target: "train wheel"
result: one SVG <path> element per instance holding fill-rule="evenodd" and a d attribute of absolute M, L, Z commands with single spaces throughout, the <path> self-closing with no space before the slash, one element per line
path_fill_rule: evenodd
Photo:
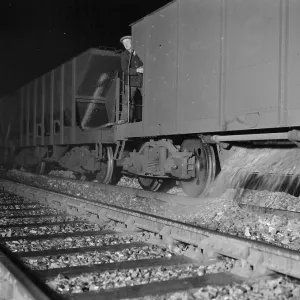
<path fill-rule="evenodd" d="M 205 195 L 208 193 L 211 182 L 214 180 L 216 173 L 216 161 L 214 151 L 210 145 L 204 144 L 201 140 L 195 139 L 184 140 L 181 146 L 181 151 L 193 152 L 195 156 L 196 177 L 190 180 L 181 180 L 180 184 L 182 188 L 187 195 L 191 197 L 196 197 L 200 195 Z"/>
<path fill-rule="evenodd" d="M 115 163 L 113 157 L 113 151 L 111 146 L 106 146 L 104 147 L 103 148 L 103 157 L 101 161 L 100 167 L 100 171 L 96 173 L 96 178 L 100 183 L 109 184 L 115 184 L 119 181 L 122 176 L 120 168 L 115 166 Z"/>

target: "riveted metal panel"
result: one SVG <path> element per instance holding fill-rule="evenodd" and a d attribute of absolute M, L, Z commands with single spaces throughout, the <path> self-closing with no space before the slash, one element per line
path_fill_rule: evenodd
<path fill-rule="evenodd" d="M 285 31 L 285 34 L 287 41 L 285 44 L 287 45 L 286 56 L 285 61 L 286 59 L 287 89 L 286 94 L 287 99 L 288 123 L 291 126 L 299 126 L 300 102 L 300 37 L 299 33 L 300 23 L 300 1 L 294 0 L 289 1 L 283 1 L 284 9 L 286 10 L 282 11 L 285 13 L 288 26 Z"/>
<path fill-rule="evenodd" d="M 98 50 L 88 52 L 90 58 L 85 60 L 84 71 L 78 72 L 76 75 L 76 79 L 80 78 L 80 82 L 75 85 L 77 85 L 76 92 L 76 97 L 84 99 L 91 99 L 89 98 L 97 99 L 100 97 L 105 97 L 110 87 L 115 76 L 116 72 L 121 72 L 120 59 L 120 55 L 113 55 L 113 53 L 109 53 L 104 51 L 96 51 Z M 82 64 L 81 56 L 76 61 L 76 70 L 78 70 L 77 61 L 80 61 Z"/>
<path fill-rule="evenodd" d="M 21 90 L 18 90 L 16 93 L 0 96 L 0 129 L 1 127 L 0 134 L 0 148 L 5 147 L 18 146 L 20 142 L 21 134 L 21 127 L 20 123 L 21 113 Z M 0 155 L 0 161 L 6 160 L 5 152 L 1 152 Z"/>
<path fill-rule="evenodd" d="M 33 108 L 33 145 L 36 146 L 37 130 L 37 122 L 36 124 L 37 116 L 37 100 L 38 84 L 38 80 L 36 79 L 33 84 L 34 84 L 34 91 Z"/>
<path fill-rule="evenodd" d="M 36 110 L 37 114 L 36 119 L 37 124 L 40 124 L 42 121 L 42 77 L 41 77 L 37 79 L 36 78 L 37 84 L 37 103 Z"/>
<path fill-rule="evenodd" d="M 221 104 L 223 100 L 222 95 L 222 86 L 220 86 L 220 53 L 222 38 L 222 1 L 218 0 L 203 0 L 199 1 L 191 0 L 181 0 L 179 10 L 179 74 L 178 89 L 179 101 L 178 120 L 180 120 L 180 132 L 188 132 L 195 123 L 200 131 L 199 120 L 213 119 L 216 126 L 221 110 L 219 103 L 219 99 Z"/>
<path fill-rule="evenodd" d="M 20 89 L 20 95 L 19 103 L 21 107 L 20 119 L 18 120 L 20 131 L 20 142 L 22 146 L 76 143 L 83 143 L 91 141 L 89 134 L 79 134 L 81 130 L 79 117 L 81 113 L 85 114 L 86 110 L 76 106 L 76 101 L 79 100 L 91 109 L 88 104 L 101 102 L 103 113 L 106 115 L 100 121 L 98 113 L 98 107 L 96 104 L 93 113 L 93 119 L 90 125 L 94 128 L 105 123 L 108 119 L 113 121 L 114 117 L 114 103 L 118 94 L 116 91 L 116 80 L 118 72 L 120 72 L 120 53 L 110 51 L 95 49 L 90 49 L 57 68 L 30 82 Z M 98 142 L 98 137 L 94 136 L 94 142 Z"/>
<path fill-rule="evenodd" d="M 76 96 L 78 123 L 82 130 L 90 130 L 101 126 L 109 122 L 114 122 L 115 115 L 116 85 L 117 74 L 121 72 L 120 54 L 113 53 L 105 51 L 95 50 L 89 53 L 90 55 L 88 60 L 86 60 L 85 68 L 80 84 L 77 84 Z M 119 89 L 117 93 L 121 93 Z"/>
<path fill-rule="evenodd" d="M 300 40 L 298 32 L 300 27 L 300 0 L 177 0 L 132 25 L 135 46 L 145 59 L 145 81 L 146 96 L 144 109 L 150 117 L 145 116 L 143 135 L 171 133 L 184 133 L 273 128 L 299 125 L 299 92 Z M 171 69 L 177 59 L 168 60 L 162 55 L 154 55 L 157 42 L 162 35 L 167 42 L 171 39 L 170 53 L 177 53 L 178 68 Z M 162 105 L 164 100 L 158 104 L 152 100 L 162 96 L 167 100 L 170 114 L 165 115 L 166 130 L 153 130 L 164 112 Z M 168 73 L 167 82 L 179 80 L 173 90 L 167 86 L 163 93 L 162 74 Z M 178 27 L 177 38 L 174 32 L 168 30 L 175 19 Z M 167 17 L 169 21 L 165 23 L 160 20 Z M 152 75 L 157 78 L 151 85 Z M 138 130 L 133 130 L 138 135 L 143 134 Z M 159 25 L 160 31 L 153 30 Z M 173 127 L 167 124 L 178 124 Z M 125 135 L 132 136 L 130 131 Z"/>
<path fill-rule="evenodd" d="M 30 147 L 33 143 L 33 135 L 34 115 L 34 103 L 35 105 L 34 98 L 34 81 L 27 84 L 24 90 L 24 105 L 23 109 L 24 117 L 24 125 L 23 130 L 26 138 L 26 142 L 25 145 Z"/>
<path fill-rule="evenodd" d="M 60 105 L 62 96 L 61 91 L 62 83 L 61 68 L 56 68 L 54 71 L 54 82 L 53 101 L 53 120 L 58 121 L 60 121 Z M 58 131 L 57 134 L 59 133 Z"/>
<path fill-rule="evenodd" d="M 30 122 L 30 104 L 31 96 L 30 89 L 31 87 L 29 83 L 26 87 L 26 105 L 24 113 L 25 113 L 25 117 L 26 135 L 26 146 L 29 146 L 29 140 Z"/>
<path fill-rule="evenodd" d="M 45 101 L 44 122 L 45 134 L 46 136 L 50 136 L 50 121 L 52 105 L 51 104 L 51 86 L 52 88 L 51 81 L 51 72 L 46 74 L 45 75 L 45 87 L 44 91 Z"/>
<path fill-rule="evenodd" d="M 146 78 L 147 74 L 147 64 L 146 60 L 147 48 L 148 42 L 147 44 L 148 35 L 146 34 L 147 30 L 147 25 L 146 21 L 140 21 L 137 26 L 132 26 L 133 47 L 144 64 L 143 85 L 142 94 L 143 92 L 142 109 L 142 117 L 144 121 L 148 113 L 146 101 L 146 92 L 148 89 L 148 79 Z M 145 130 L 145 122 L 139 122 L 138 124 L 134 124 L 133 126 L 129 123 L 125 131 L 127 136 L 140 136 L 144 135 Z M 123 138 L 124 132 L 122 130 L 122 135 L 119 135 Z"/>
<path fill-rule="evenodd" d="M 61 144 L 64 144 L 64 97 L 65 79 L 64 73 L 65 71 L 65 67 L 63 64 L 60 68 L 61 76 L 61 81 L 60 98 L 60 138 L 59 140 Z"/>
<path fill-rule="evenodd" d="M 141 24 L 136 26 L 142 26 L 143 30 L 132 28 L 135 33 L 134 40 L 136 45 L 140 44 L 137 48 L 137 53 L 146 51 L 140 55 L 145 65 L 144 78 L 143 120 L 145 133 L 150 135 L 167 134 L 175 132 L 177 127 L 177 40 L 178 33 L 177 28 L 177 3 L 173 2 L 157 12 L 150 15 L 143 19 Z"/>
<path fill-rule="evenodd" d="M 64 76 L 63 80 L 64 84 L 64 96 L 63 94 L 64 102 L 64 116 L 65 126 L 71 127 L 71 108 L 73 99 L 72 98 L 72 62 L 66 62 L 68 63 L 64 64 Z"/>
<path fill-rule="evenodd" d="M 76 103 L 75 99 L 76 95 L 76 58 L 73 58 L 72 61 L 72 89 L 71 93 L 72 97 L 71 110 L 71 142 L 75 144 L 76 138 Z"/>
<path fill-rule="evenodd" d="M 87 66 L 89 63 L 91 55 L 91 49 L 87 50 L 89 51 L 86 51 L 76 58 L 76 89 L 77 91 L 80 84 L 83 79 L 84 75 L 86 71 Z"/>
<path fill-rule="evenodd" d="M 41 145 L 44 145 L 45 143 L 45 120 L 46 102 L 45 88 L 46 84 L 46 75 L 45 75 L 41 77 L 42 83 L 41 96 L 42 104 L 41 109 L 42 107 L 41 114 Z"/>
<path fill-rule="evenodd" d="M 50 129 L 49 127 L 50 133 L 49 131 L 50 137 L 50 143 L 52 146 L 54 141 L 53 137 L 54 133 L 54 128 L 53 124 L 54 124 L 53 118 L 54 106 L 54 85 L 55 87 L 54 80 L 54 70 L 52 70 L 50 76 L 50 104 L 49 119 Z"/>
<path fill-rule="evenodd" d="M 34 102 L 35 94 L 35 81 L 33 81 L 30 83 L 29 96 L 29 145 L 32 146 L 33 144 L 34 126 L 34 119 L 35 101 Z"/>
<path fill-rule="evenodd" d="M 20 91 L 20 146 L 23 146 L 24 140 L 23 136 L 24 126 L 24 111 L 25 93 L 25 87 L 22 87 Z"/>
<path fill-rule="evenodd" d="M 228 130 L 267 127 L 279 125 L 277 117 L 278 113 L 279 85 L 280 80 L 279 76 L 280 60 L 280 20 L 281 16 L 280 5 L 280 1 L 272 0 L 255 0 L 251 1 L 229 0 L 227 4 L 226 55 L 226 85 L 225 110 L 226 118 L 224 123 L 220 129 Z M 268 114 L 271 112 L 275 114 Z"/>

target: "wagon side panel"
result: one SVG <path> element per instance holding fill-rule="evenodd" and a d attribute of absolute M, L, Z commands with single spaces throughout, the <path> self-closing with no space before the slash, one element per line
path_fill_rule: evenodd
<path fill-rule="evenodd" d="M 173 133 L 177 131 L 177 55 L 178 42 L 177 3 L 173 1 L 171 4 L 148 16 L 141 21 L 133 25 L 135 43 L 145 43 L 144 52 L 140 55 L 144 62 L 145 67 L 144 74 L 144 82 L 143 117 L 144 135 L 156 135 Z M 142 50 L 142 45 L 138 45 L 138 51 L 144 51 Z M 139 30 L 140 26 L 144 30 Z"/>
<path fill-rule="evenodd" d="M 286 96 L 287 118 L 289 126 L 299 126 L 300 102 L 300 37 L 299 33 L 300 23 L 300 2 L 298 1 L 292 0 L 286 3 L 287 6 L 285 11 L 286 19 L 288 19 L 288 28 L 286 28 L 286 36 L 287 40 L 285 44 L 287 48 L 286 51 L 287 56 L 283 58 L 286 60 Z"/>
<path fill-rule="evenodd" d="M 258 0 L 249 1 L 231 0 L 227 2 L 226 13 L 226 87 L 224 100 L 225 116 L 221 130 L 228 130 L 266 128 L 281 125 L 278 116 L 280 108 L 280 102 L 286 99 L 280 99 L 280 88 L 281 80 L 280 68 L 283 67 L 280 54 L 282 12 L 280 8 L 281 1 L 267 0 L 262 1 Z"/>
<path fill-rule="evenodd" d="M 221 73 L 220 63 L 222 59 L 221 53 L 222 29 L 222 1 L 216 0 L 203 0 L 199 1 L 189 0 L 181 0 L 179 8 L 179 68 L 178 72 L 179 76 L 178 88 L 179 102 L 178 119 L 181 125 L 180 132 L 184 133 L 189 132 L 197 132 L 205 130 L 216 130 L 218 127 L 218 120 L 222 107 L 218 102 L 224 100 L 222 95 L 223 87 L 220 83 Z"/>

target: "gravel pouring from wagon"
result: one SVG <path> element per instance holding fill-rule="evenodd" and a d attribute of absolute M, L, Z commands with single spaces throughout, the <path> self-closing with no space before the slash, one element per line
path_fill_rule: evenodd
<path fill-rule="evenodd" d="M 235 152 L 224 164 L 220 173 L 211 188 L 210 195 L 215 196 L 220 195 L 226 190 L 231 188 L 236 189 L 235 198 L 241 200 L 243 196 L 243 192 L 248 189 L 261 190 L 267 190 L 271 192 L 279 191 L 289 193 L 298 196 L 300 189 L 300 149 L 296 147 L 288 148 L 238 148 Z"/>

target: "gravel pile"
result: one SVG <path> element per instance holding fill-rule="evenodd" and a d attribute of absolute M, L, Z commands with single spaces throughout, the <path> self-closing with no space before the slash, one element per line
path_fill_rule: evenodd
<path fill-rule="evenodd" d="M 124 176 L 120 179 L 120 180 L 117 185 L 120 186 L 128 187 L 133 188 L 142 189 L 142 188 L 138 182 L 138 180 L 139 179 L 130 177 Z"/>
<path fill-rule="evenodd" d="M 53 176 L 57 176 L 65 178 L 76 179 L 76 176 L 73 171 L 65 171 L 57 170 L 53 170 L 49 172 L 49 175 Z"/>
<path fill-rule="evenodd" d="M 54 214 L 58 214 L 58 211 L 54 209 L 49 208 L 46 208 L 42 209 L 25 211 L 19 210 L 21 211 L 0 211 L 0 218 L 5 217 L 14 216 L 18 216 L 23 217 L 35 215 L 41 215 Z"/>
<path fill-rule="evenodd" d="M 208 286 L 204 288 L 194 289 L 188 292 L 180 292 L 158 296 L 148 296 L 140 298 L 136 298 L 135 300 L 208 300 L 212 299 L 217 300 L 272 300 L 276 299 L 281 300 L 296 300 L 300 299 L 300 286 L 298 282 L 284 277 L 278 277 L 280 278 L 265 280 L 255 283 L 247 283 L 222 286 Z"/>
<path fill-rule="evenodd" d="M 97 291 L 106 290 L 128 286 L 138 285 L 162 281 L 166 281 L 174 279 L 179 279 L 197 276 L 201 276 L 206 274 L 226 271 L 232 267 L 233 263 L 231 260 L 225 260 L 224 262 L 220 262 L 213 266 L 197 266 L 193 265 L 183 266 L 161 267 L 143 268 L 124 270 L 118 270 L 106 271 L 102 273 L 90 273 L 75 277 L 69 278 L 59 274 L 57 277 L 47 281 L 47 284 L 53 289 L 61 293 L 79 293 L 89 291 Z"/>
<path fill-rule="evenodd" d="M 37 181 L 37 186 L 47 186 L 55 190 L 99 200 L 105 202 L 108 196 L 107 202 L 122 206 L 173 218 L 181 221 L 199 225 L 218 230 L 258 240 L 267 241 L 294 249 L 300 250 L 299 234 L 300 224 L 298 220 L 288 219 L 268 214 L 261 216 L 240 208 L 232 196 L 233 192 L 229 190 L 220 197 L 211 200 L 210 204 L 205 206 L 200 203 L 198 207 L 189 207 L 145 199 L 141 200 L 131 196 L 114 193 L 107 195 L 102 191 L 96 189 L 92 192 L 89 185 L 85 183 L 73 185 L 61 180 L 61 182 L 52 179 L 47 182 L 45 177 L 40 178 L 25 173 L 17 172 L 17 177 L 27 181 Z M 191 291 L 187 293 L 178 293 L 157 297 L 144 297 L 143 300 L 162 299 L 275 299 L 300 299 L 300 287 L 298 282 L 281 277 L 274 280 L 264 280 L 253 284 L 247 283 L 222 287 L 208 287 Z M 59 292 L 78 292 L 116 287 L 122 284 L 141 284 L 147 275 L 141 268 L 122 272 L 112 271 L 100 273 L 88 274 L 74 278 L 67 278 L 61 275 L 54 279 L 48 281 L 49 286 Z M 145 253 L 127 253 L 128 249 L 112 253 L 108 251 L 100 253 L 92 252 L 85 254 L 72 255 L 55 257 L 24 259 L 28 264 L 37 269 L 44 269 L 96 263 L 104 263 L 145 258 Z M 284 209 L 297 210 L 298 198 L 282 193 L 272 193 L 264 191 L 246 191 L 243 195 L 242 202 L 249 204 L 274 207 Z M 44 248 L 43 240 L 35 243 L 20 241 L 18 243 L 8 245 L 16 251 L 32 251 L 50 248 Z M 58 244 L 63 247 L 79 247 L 76 245 L 90 245 L 88 240 L 75 238 L 71 240 L 59 240 Z M 167 257 L 171 257 L 173 253 L 163 250 Z M 113 229 L 117 223 L 109 222 L 109 226 Z M 148 274 L 157 274 L 152 267 Z M 97 244 L 97 238 L 95 237 L 92 242 Z M 22 198 L 16 198 L 18 202 Z M 119 278 L 119 274 L 124 277 Z M 176 278 L 181 275 L 176 274 Z M 163 274 L 168 272 L 164 270 Z"/>
<path fill-rule="evenodd" d="M 212 229 L 251 239 L 270 243 L 295 250 L 300 250 L 300 220 L 296 219 L 290 219 L 283 217 L 270 214 L 259 215 L 255 213 L 239 207 L 233 200 L 229 200 L 225 193 L 221 198 L 217 199 L 216 204 L 214 201 L 211 203 L 216 205 L 215 208 L 207 207 L 196 213 L 192 212 L 189 214 L 180 216 L 176 215 L 170 216 L 171 218 Z"/>
<path fill-rule="evenodd" d="M 140 211 L 146 211 L 152 214 L 157 215 L 161 212 L 167 211 L 166 207 L 167 203 L 157 200 L 152 200 L 144 198 L 140 198 L 122 193 L 118 192 L 106 192 L 102 189 L 98 187 L 94 186 L 89 183 L 79 182 L 70 182 L 63 180 L 54 178 L 50 179 L 44 176 L 37 176 L 33 177 L 34 175 L 29 173 L 29 176 L 24 172 L 14 170 L 8 173 L 8 174 L 22 182 L 28 182 L 38 187 L 46 187 L 51 189 L 54 191 L 62 192 L 67 194 L 81 197 L 105 203 L 114 205 L 118 205 L 125 208 L 134 209 Z"/>
<path fill-rule="evenodd" d="M 25 224 L 29 224 L 33 223 L 33 222 L 37 224 L 44 223 L 65 222 L 72 221 L 84 221 L 88 218 L 84 217 L 79 217 L 70 215 L 68 216 L 62 216 L 44 217 L 34 218 L 34 222 L 31 218 L 24 218 L 8 219 L 4 218 L 0 219 L 0 224 L 3 225 L 9 225 L 20 224 L 20 226 L 24 225 Z"/>
<path fill-rule="evenodd" d="M 1 218 L 0 219 L 0 225 L 7 225 L 8 224 L 10 219 L 3 217 Z"/>
<path fill-rule="evenodd" d="M 80 232 L 89 231 L 99 231 L 103 229 L 100 225 L 91 223 L 76 223 L 74 224 L 51 225 L 35 227 L 12 228 L 3 228 L 5 229 L 0 228 L 0 236 L 5 237 L 17 236 L 38 235 L 52 234 L 61 233 Z"/>
<path fill-rule="evenodd" d="M 46 240 L 30 241 L 26 240 L 22 240 L 7 242 L 5 243 L 12 252 L 19 252 L 38 251 L 54 249 L 65 249 L 85 247 L 124 244 L 141 241 L 141 238 L 137 235 L 120 235 L 109 234 L 102 236 L 94 236 L 72 237 L 61 238 Z"/>
<path fill-rule="evenodd" d="M 173 256 L 173 253 L 167 249 L 165 249 L 155 245 L 148 245 L 150 246 L 139 247 L 135 247 L 118 251 L 107 251 L 99 252 L 95 251 L 91 252 L 63 255 L 44 257 L 28 258 L 24 258 L 25 263 L 34 269 L 45 270 L 45 269 L 60 268 L 74 266 L 90 265 L 95 264 L 112 263 L 133 260 L 156 258 L 162 258 L 164 257 L 169 258 Z"/>
<path fill-rule="evenodd" d="M 0 203 L 3 204 L 7 203 L 7 202 L 11 203 L 15 202 L 16 203 L 24 202 L 25 203 L 31 203 L 31 201 L 27 199 L 22 198 L 24 197 L 19 197 L 19 196 L 8 193 L 1 190 L 0 191 Z"/>
<path fill-rule="evenodd" d="M 46 207 L 40 204 L 36 204 L 32 203 L 33 204 L 29 204 L 23 205 L 24 204 L 18 205 L 19 204 L 7 205 L 2 205 L 1 208 L 0 206 L 1 210 L 12 209 L 32 209 L 34 208 L 39 209 L 43 207 Z"/>
<path fill-rule="evenodd" d="M 122 225 L 124 229 L 124 224 L 119 222 L 113 221 L 115 220 L 111 220 L 109 221 L 104 224 L 103 225 L 103 230 L 118 231 L 119 224 L 123 224 Z"/>
<path fill-rule="evenodd" d="M 255 205 L 265 207 L 271 207 L 277 209 L 300 212 L 300 202 L 298 197 L 295 197 L 283 192 L 277 192 L 271 193 L 267 191 L 262 191 L 244 190 L 242 197 L 239 202 L 241 203 Z"/>
<path fill-rule="evenodd" d="M 278 190 L 285 191 L 293 190 L 295 192 L 299 190 L 300 184 L 298 176 L 300 175 L 300 152 L 298 147 L 288 148 L 276 148 L 268 147 L 263 148 L 236 148 L 235 152 L 225 163 L 222 167 L 222 171 L 219 175 L 214 185 L 214 189 L 220 192 L 224 191 L 229 188 L 242 188 L 249 186 L 254 186 L 258 189 L 262 190 L 262 189 L 274 192 Z M 288 176 L 289 180 L 283 183 L 283 176 Z M 254 181 L 253 173 L 257 174 Z"/>

